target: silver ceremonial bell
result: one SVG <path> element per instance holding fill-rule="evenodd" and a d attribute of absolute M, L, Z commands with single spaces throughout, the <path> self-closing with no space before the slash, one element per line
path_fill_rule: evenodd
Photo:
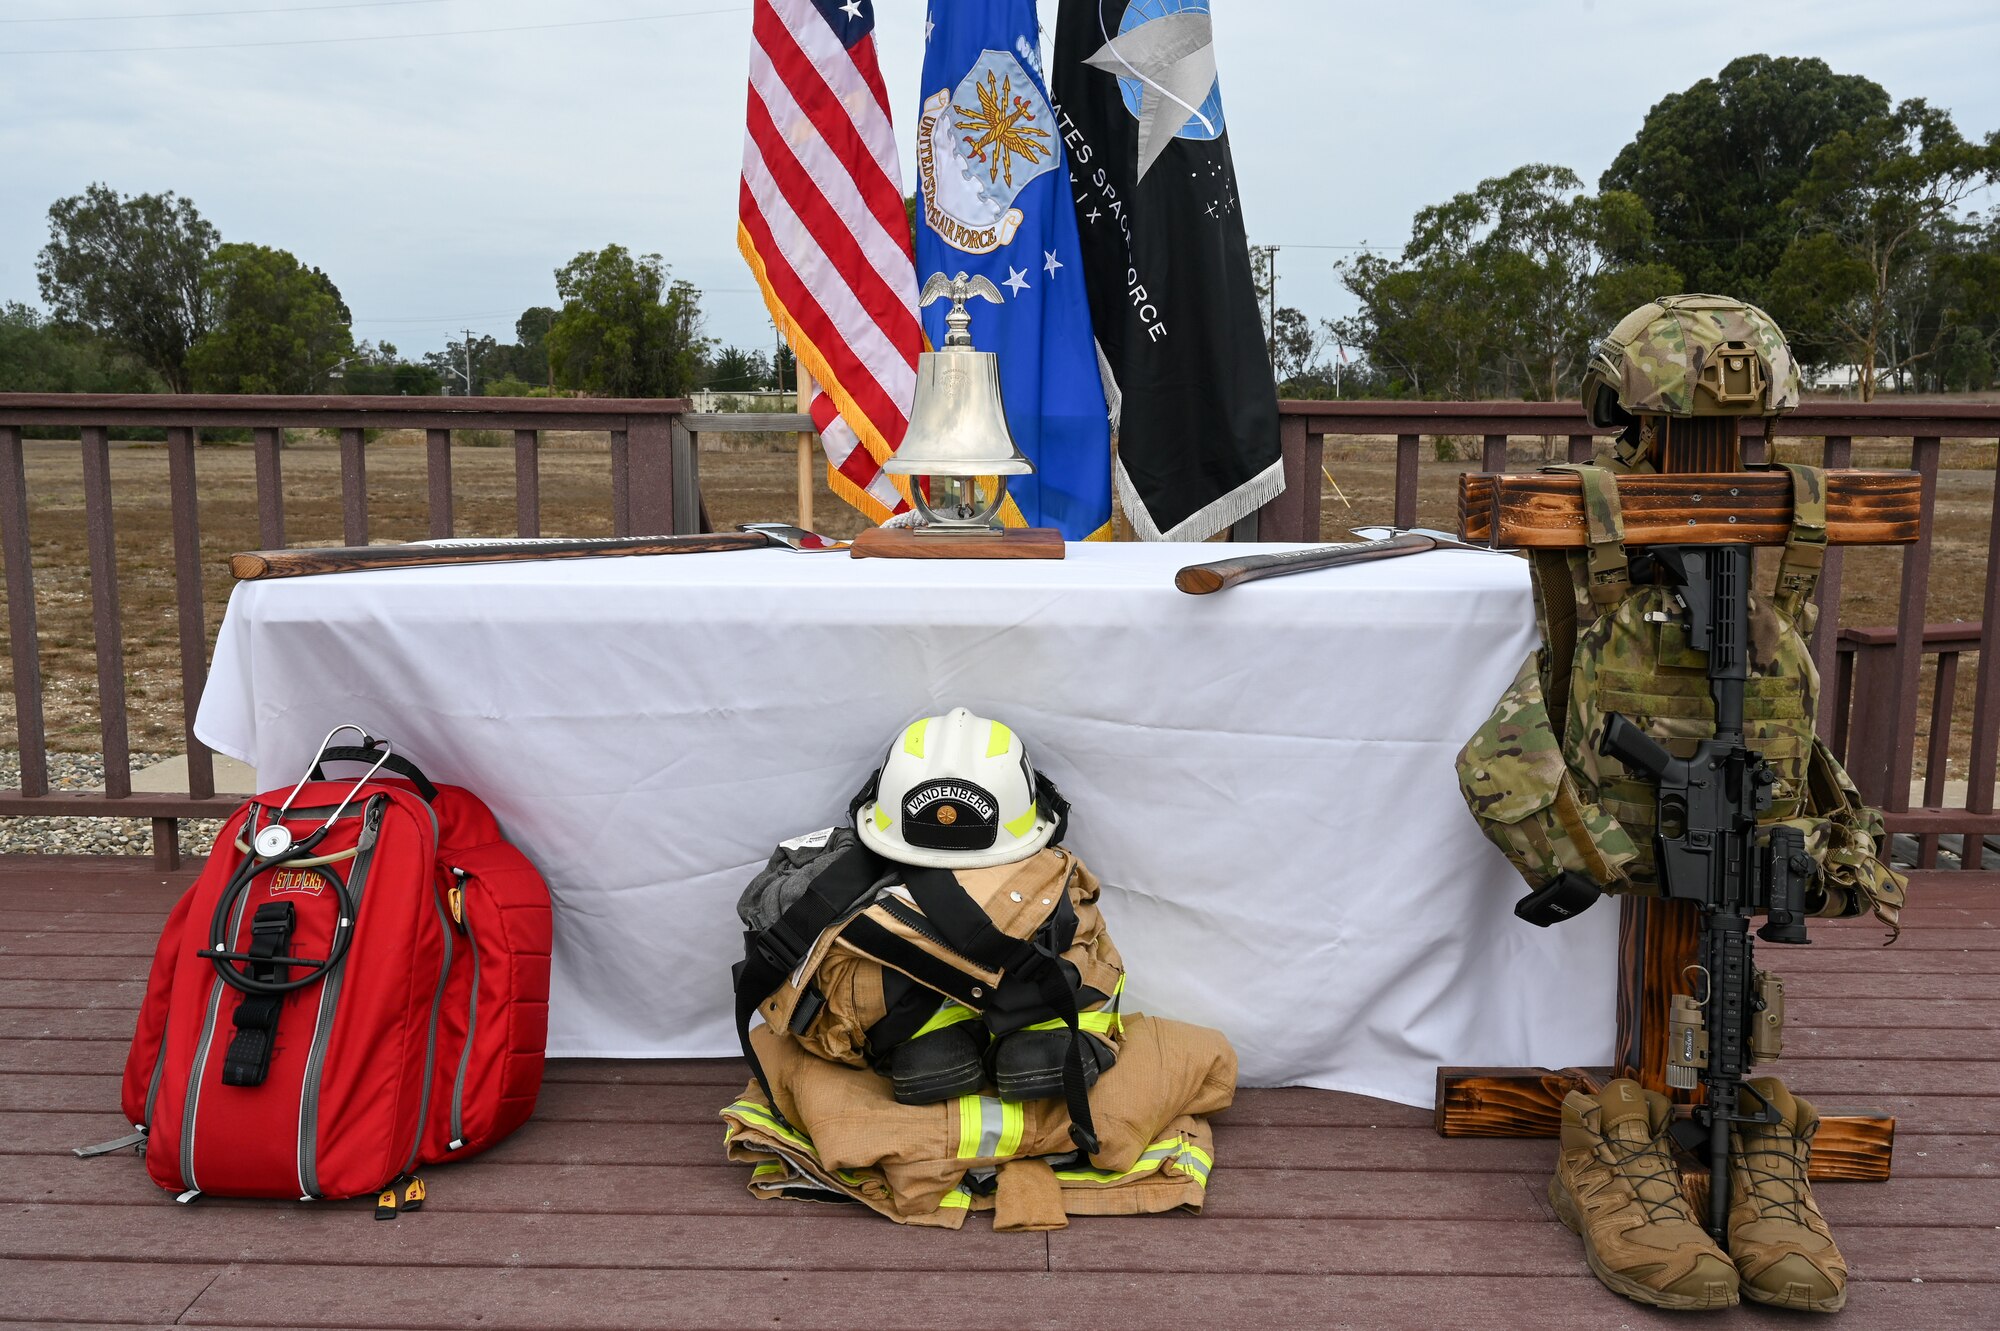
<path fill-rule="evenodd" d="M 1003 298 L 989 279 L 960 272 L 953 278 L 934 273 L 923 289 L 920 304 L 926 306 L 948 294 L 954 303 L 946 319 L 948 331 L 943 348 L 919 354 L 913 408 L 902 444 L 884 468 L 886 472 L 931 478 L 929 497 L 921 484 L 911 486 L 912 499 L 924 523 L 916 530 L 932 535 L 979 535 L 996 530 L 1009 475 L 1033 473 L 1032 465 L 1013 443 L 1005 417 L 995 353 L 974 350 L 965 301 L 975 295 L 1000 304 Z M 977 477 L 996 477 L 993 490 L 983 506 L 977 500 Z"/>

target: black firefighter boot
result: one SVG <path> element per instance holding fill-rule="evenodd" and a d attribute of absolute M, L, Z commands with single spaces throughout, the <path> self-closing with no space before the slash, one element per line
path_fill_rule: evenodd
<path fill-rule="evenodd" d="M 1063 1097 L 1064 1062 L 1071 1042 L 1071 1032 L 1059 1024 L 1052 1028 L 1033 1028 L 1016 1031 L 997 1040 L 992 1053 L 992 1072 L 995 1089 L 1002 1100 L 1025 1101 Z M 1115 1063 L 1115 1054 L 1107 1044 L 1086 1031 L 1082 1037 L 1082 1062 L 1085 1087 L 1094 1085 L 1101 1072 Z"/>
<path fill-rule="evenodd" d="M 891 1080 L 894 1099 L 904 1105 L 926 1105 L 980 1092 L 985 1079 L 981 1042 L 974 1034 L 983 1035 L 985 1029 L 976 1022 L 961 1022 L 919 1035 L 891 1050 L 882 1068 Z"/>

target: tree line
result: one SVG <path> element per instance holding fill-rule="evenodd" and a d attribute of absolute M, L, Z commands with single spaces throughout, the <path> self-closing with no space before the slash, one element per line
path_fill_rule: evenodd
<path fill-rule="evenodd" d="M 1557 164 L 1529 164 L 1419 212 L 1400 254 L 1368 253 L 1335 266 L 1360 309 L 1345 319 L 1314 321 L 1294 307 L 1274 310 L 1269 338 L 1275 371 L 1287 396 L 1335 396 L 1334 354 L 1343 355 L 1338 396 L 1558 399 L 1575 393 L 1592 340 L 1645 300 L 1683 290 L 1736 296 L 1768 309 L 1786 331 L 1801 362 L 1816 374 L 1849 368 L 1862 401 L 1887 387 L 1910 391 L 1976 391 L 2000 384 L 2000 212 L 1969 207 L 2000 175 L 2000 132 L 1968 139 L 1945 111 L 1917 97 L 1893 104 L 1882 86 L 1814 59 L 1751 55 L 1659 102 L 1589 193 L 1576 173 Z"/>
<path fill-rule="evenodd" d="M 43 310 L 16 301 L 0 306 L 0 391 L 554 395 L 675 398 L 701 387 L 737 391 L 794 384 L 790 353 L 721 346 L 702 332 L 701 294 L 691 283 L 673 278 L 659 254 L 635 254 L 617 243 L 581 253 L 553 273 L 557 305 L 529 307 L 515 322 L 513 342 L 472 334 L 415 358 L 405 358 L 393 343 L 354 339 L 352 313 L 331 276 L 280 248 L 224 240 L 190 200 L 172 193 L 123 195 L 102 183 L 49 207 L 50 238 L 35 263 Z"/>
<path fill-rule="evenodd" d="M 1894 104 L 1880 85 L 1813 59 L 1751 55 L 1657 103 L 1590 192 L 1572 169 L 1530 163 L 1419 212 L 1399 253 L 1369 252 L 1335 266 L 1358 311 L 1331 321 L 1271 302 L 1269 336 L 1273 368 L 1286 396 L 1558 399 L 1574 393 L 1593 338 L 1647 298 L 1684 290 L 1739 296 L 1773 313 L 1809 372 L 1848 370 L 1863 401 L 1882 389 L 1965 392 L 2000 385 L 2000 213 L 1971 207 L 2000 175 L 2000 131 L 1968 139 L 1946 111 L 1916 97 Z M 189 200 L 170 194 L 125 196 L 99 183 L 49 208 L 50 237 L 35 265 L 44 311 L 16 302 L 0 307 L 0 390 L 683 395 L 693 389 L 790 388 L 795 369 L 787 352 L 721 346 L 702 332 L 701 292 L 671 275 L 661 257 L 611 245 L 583 252 L 554 272 L 555 303 L 523 310 L 510 343 L 481 334 L 408 359 L 391 343 L 354 340 L 352 315 L 332 277 L 280 248 L 223 240 Z M 1271 254 L 1253 254 L 1261 297 L 1271 299 Z"/>

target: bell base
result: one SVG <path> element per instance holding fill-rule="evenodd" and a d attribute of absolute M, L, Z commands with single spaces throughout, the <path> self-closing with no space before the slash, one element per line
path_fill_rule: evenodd
<path fill-rule="evenodd" d="M 926 534 L 926 529 L 894 528 L 869 528 L 858 535 L 848 550 L 852 558 L 978 559 L 1064 559 L 1065 545 L 1059 530 L 1043 528 L 1002 528 L 983 533 L 939 535 Z"/>

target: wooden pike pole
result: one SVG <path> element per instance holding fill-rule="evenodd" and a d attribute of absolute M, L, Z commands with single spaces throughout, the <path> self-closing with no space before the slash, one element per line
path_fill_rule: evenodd
<path fill-rule="evenodd" d="M 812 529 L 814 516 L 814 447 L 812 434 L 801 431 L 796 437 L 798 526 Z M 796 380 L 796 412 L 807 413 L 814 387 L 813 381 L 795 354 Z"/>

